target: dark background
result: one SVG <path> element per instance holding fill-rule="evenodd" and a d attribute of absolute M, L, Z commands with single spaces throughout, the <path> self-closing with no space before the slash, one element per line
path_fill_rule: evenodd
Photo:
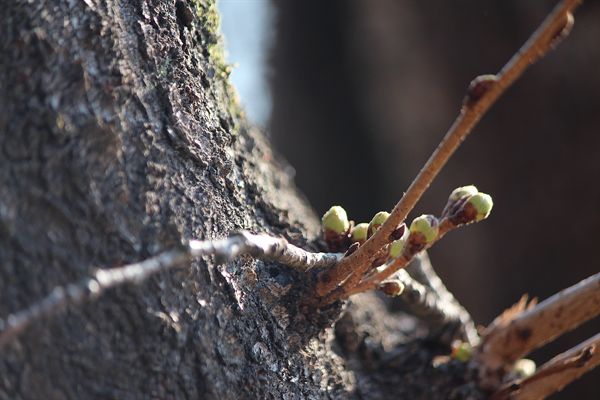
<path fill-rule="evenodd" d="M 320 213 L 333 204 L 342 204 L 357 222 L 368 221 L 376 211 L 393 207 L 454 119 L 469 81 L 481 73 L 496 73 L 529 36 L 557 2 L 553 1 L 428 1 L 277 1 L 272 83 L 273 112 L 269 130 L 278 149 L 296 169 L 296 182 Z M 489 112 L 454 156 L 411 216 L 440 212 L 452 188 L 472 183 L 493 196 L 496 205 L 488 221 L 450 234 L 429 252 L 439 274 L 480 324 L 486 324 L 525 293 L 542 299 L 598 271 L 600 175 L 600 1 L 588 1 L 576 12 L 574 32 L 553 52 L 530 69 Z M 532 355 L 538 364 L 600 331 L 600 324 L 596 319 Z M 552 398 L 598 398 L 600 371 L 595 371 Z"/>

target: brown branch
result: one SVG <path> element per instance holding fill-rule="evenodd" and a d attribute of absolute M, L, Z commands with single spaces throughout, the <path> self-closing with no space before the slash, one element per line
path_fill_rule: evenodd
<path fill-rule="evenodd" d="M 563 388 L 600 364 L 600 333 L 571 349 L 555 357 L 540 367 L 535 374 L 527 378 L 508 383 L 492 396 L 492 400 L 501 400 L 505 399 L 518 400 L 533 400 L 542 399 L 552 394 L 562 390 Z"/>
<path fill-rule="evenodd" d="M 315 292 L 323 298 L 345 280 L 349 281 L 349 286 L 353 286 L 361 280 L 363 275 L 368 269 L 376 253 L 389 242 L 391 233 L 401 224 L 454 152 L 486 112 L 516 79 L 524 72 L 526 68 L 544 55 L 557 44 L 560 39 L 567 35 L 572 25 L 572 13 L 582 0 L 562 0 L 524 45 L 495 76 L 481 76 L 472 80 L 459 115 L 399 202 L 395 206 L 387 220 L 369 240 L 350 256 L 343 259 L 335 268 L 322 272 Z"/>
<path fill-rule="evenodd" d="M 442 331 L 447 327 L 451 326 L 460 332 L 461 339 L 473 346 L 477 345 L 479 341 L 479 337 L 475 326 L 469 314 L 462 306 L 452 299 L 446 297 L 442 298 L 432 289 L 420 283 L 414 279 L 405 270 L 401 270 L 392 278 L 398 281 L 404 286 L 404 290 L 397 297 L 402 300 L 411 314 L 419 318 L 425 322 L 432 333 L 438 331 Z"/>
<path fill-rule="evenodd" d="M 384 268 L 352 286 L 352 282 L 346 282 L 332 292 L 323 300 L 323 304 L 329 304 L 341 299 L 349 298 L 351 295 L 375 289 L 380 283 L 387 279 L 400 270 L 408 266 L 411 262 L 421 251 L 431 247 L 444 236 L 448 232 L 458 227 L 450 223 L 446 219 L 441 222 L 437 238 L 423 249 L 422 247 L 418 252 L 405 254 L 389 263 Z"/>
<path fill-rule="evenodd" d="M 454 296 L 450 290 L 445 285 L 441 279 L 437 274 L 432 264 L 426 251 L 422 251 L 413 260 L 406 270 L 412 278 L 421 283 L 427 287 L 432 289 L 443 302 L 453 304 L 461 310 L 460 319 L 465 338 L 463 339 L 472 346 L 479 344 L 479 336 L 474 321 L 469 313 Z"/>
<path fill-rule="evenodd" d="M 180 248 L 164 252 L 140 262 L 116 268 L 96 270 L 91 276 L 79 282 L 56 288 L 48 296 L 25 309 L 12 314 L 4 319 L 0 318 L 0 348 L 18 336 L 35 321 L 53 316 L 69 306 L 79 304 L 96 298 L 111 288 L 130 283 L 138 283 L 159 272 L 187 265 L 192 257 L 215 256 L 218 263 L 234 259 L 245 254 L 250 255 L 258 259 L 271 260 L 305 271 L 315 267 L 329 267 L 339 262 L 343 254 L 337 253 L 311 253 L 289 243 L 283 238 L 277 238 L 262 234 L 258 235 L 245 232 L 240 232 L 223 239 L 201 241 L 192 240 Z"/>
<path fill-rule="evenodd" d="M 535 306 L 509 318 L 497 318 L 485 331 L 482 336 L 482 343 L 478 351 L 477 357 L 483 368 L 492 371 L 496 371 L 524 356 L 552 340 L 600 314 L 600 272 L 558 293 Z"/>

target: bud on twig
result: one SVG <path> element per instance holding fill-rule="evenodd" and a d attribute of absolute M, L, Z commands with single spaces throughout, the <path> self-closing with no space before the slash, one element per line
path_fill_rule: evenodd
<path fill-rule="evenodd" d="M 333 206 L 322 216 L 322 223 L 323 235 L 330 251 L 339 252 L 344 251 L 348 248 L 349 242 L 348 234 L 350 229 L 350 223 L 348 219 L 346 211 L 340 206 Z"/>
<path fill-rule="evenodd" d="M 489 216 L 493 205 L 493 199 L 487 194 L 478 192 L 476 187 L 471 185 L 455 189 L 450 196 L 447 204 L 441 216 L 447 219 L 455 227 L 481 221 Z"/>
<path fill-rule="evenodd" d="M 403 234 L 399 239 L 392 242 L 389 247 L 389 253 L 391 258 L 396 258 L 401 257 L 403 253 L 407 243 L 409 236 L 409 231 L 408 229 L 404 229 Z"/>
<path fill-rule="evenodd" d="M 465 186 L 454 189 L 450 195 L 448 201 L 448 203 L 453 203 L 463 198 L 469 197 L 478 193 L 478 189 L 473 185 L 467 185 L 469 186 Z"/>
<path fill-rule="evenodd" d="M 365 241 L 366 241 L 367 237 L 368 228 L 369 224 L 365 223 L 360 223 L 353 227 L 352 231 L 351 232 L 351 241 L 356 243 L 357 242 L 361 244 Z"/>
<path fill-rule="evenodd" d="M 374 216 L 368 226 L 368 237 L 372 236 L 377 229 L 382 225 L 383 225 L 388 218 L 390 214 L 389 213 L 384 211 L 380 211 Z"/>
<path fill-rule="evenodd" d="M 452 347 L 451 357 L 459 361 L 463 362 L 467 362 L 471 359 L 473 352 L 472 346 L 465 342 L 455 342 Z"/>
<path fill-rule="evenodd" d="M 322 216 L 322 226 L 324 232 L 330 231 L 339 235 L 345 234 L 348 230 L 350 226 L 346 211 L 340 206 L 333 206 Z"/>
<path fill-rule="evenodd" d="M 439 229 L 439 224 L 437 218 L 432 215 L 422 215 L 413 220 L 410 227 L 410 234 L 409 238 L 411 246 L 417 247 L 416 251 L 419 251 L 426 246 L 429 245 L 435 241 L 438 235 Z"/>
<path fill-rule="evenodd" d="M 530 359 L 524 358 L 516 361 L 513 367 L 512 372 L 516 375 L 518 379 L 526 378 L 533 375 L 536 371 L 536 365 L 534 361 Z"/>
<path fill-rule="evenodd" d="M 454 189 L 450 195 L 448 199 L 447 203 L 441 215 L 442 218 L 455 215 L 462 207 L 468 198 L 478 193 L 478 189 L 473 185 L 469 185 Z"/>
<path fill-rule="evenodd" d="M 483 193 L 477 193 L 468 199 L 467 204 L 469 204 L 474 208 L 476 212 L 475 221 L 480 221 L 488 217 L 493 207 L 493 201 L 490 195 Z"/>

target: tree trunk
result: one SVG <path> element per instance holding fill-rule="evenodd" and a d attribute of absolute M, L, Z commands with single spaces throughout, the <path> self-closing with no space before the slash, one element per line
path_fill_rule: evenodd
<path fill-rule="evenodd" d="M 263 136 L 246 124 L 230 89 L 216 31 L 218 18 L 212 1 L 124 0 L 51 2 L 5 1 L 2 6 L 0 86 L 0 318 L 8 315 L 47 295 L 53 288 L 86 277 L 96 268 L 108 268 L 140 260 L 175 246 L 186 238 L 217 238 L 239 228 L 282 235 L 295 244 L 309 249 L 318 232 L 318 219 L 294 187 L 285 162 L 279 159 Z M 357 297 L 333 330 L 333 324 L 341 316 L 340 307 L 325 312 L 301 307 L 310 278 L 281 265 L 244 259 L 218 266 L 212 259 L 195 260 L 187 269 L 162 274 L 144 283 L 112 290 L 96 302 L 73 308 L 51 320 L 37 322 L 26 333 L 0 351 L 0 399 L 177 398 L 439 398 L 479 396 L 459 363 L 433 368 L 432 358 L 448 350 L 433 343 L 412 340 L 421 334 L 422 326 L 404 314 L 386 311 L 384 301 L 368 294 Z"/>

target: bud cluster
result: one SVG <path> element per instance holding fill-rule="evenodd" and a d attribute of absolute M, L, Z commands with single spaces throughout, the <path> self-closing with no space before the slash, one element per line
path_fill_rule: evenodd
<path fill-rule="evenodd" d="M 450 195 L 439 220 L 433 215 L 422 215 L 414 219 L 407 230 L 405 223 L 401 225 L 390 234 L 389 243 L 378 252 L 373 262 L 373 268 L 387 261 L 403 257 L 408 261 L 417 253 L 429 247 L 450 229 L 460 226 L 480 221 L 488 217 L 493 206 L 492 198 L 487 194 L 479 192 L 475 186 L 469 185 L 455 189 Z M 371 237 L 386 222 L 390 215 L 387 211 L 377 212 L 369 223 L 360 223 L 355 225 L 354 221 L 350 221 L 346 212 L 341 206 L 334 205 L 322 216 L 322 224 L 323 236 L 330 251 L 343 252 L 349 255 L 355 251 Z"/>

